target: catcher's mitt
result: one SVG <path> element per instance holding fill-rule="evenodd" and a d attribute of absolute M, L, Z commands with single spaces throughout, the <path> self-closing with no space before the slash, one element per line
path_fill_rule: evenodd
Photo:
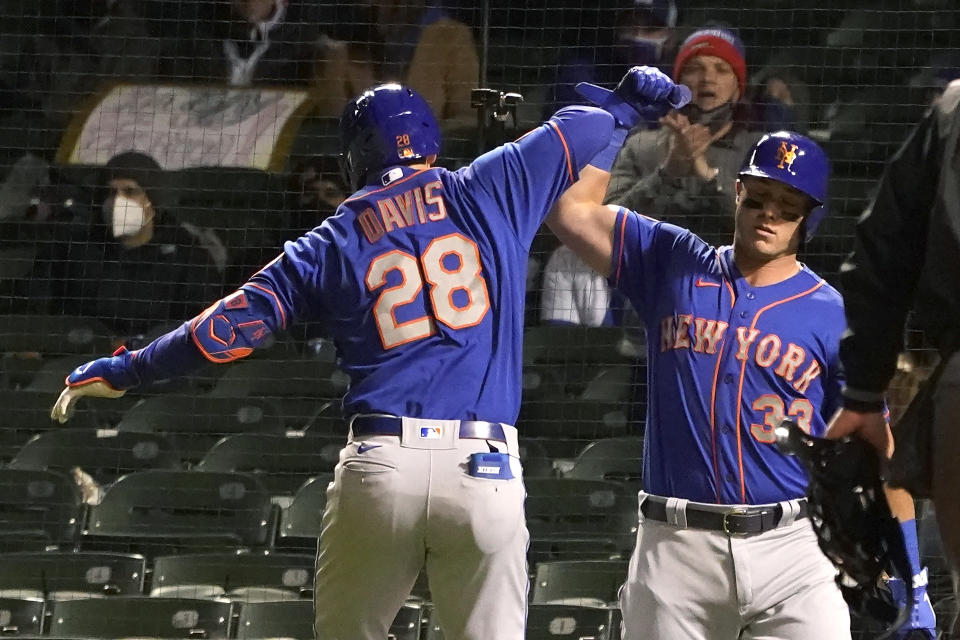
<path fill-rule="evenodd" d="M 872 447 L 860 439 L 829 440 L 810 436 L 792 421 L 784 420 L 776 430 L 777 444 L 781 452 L 798 456 L 809 474 L 808 511 L 822 551 L 838 569 L 837 581 L 844 598 L 854 611 L 880 622 L 892 633 L 906 621 L 910 612 L 909 605 L 901 610 L 895 603 L 885 583 L 884 577 L 901 577 L 908 590 L 906 602 L 912 604 L 912 576 L 900 527 L 889 510 L 880 475 L 878 456 Z"/>

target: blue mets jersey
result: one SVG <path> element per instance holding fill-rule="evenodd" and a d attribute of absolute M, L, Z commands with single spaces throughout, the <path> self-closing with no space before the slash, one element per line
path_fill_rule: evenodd
<path fill-rule="evenodd" d="M 275 304 L 276 324 L 283 328 L 295 320 L 320 320 L 337 343 L 341 367 L 351 376 L 351 385 L 344 399 L 344 415 L 373 412 L 439 419 L 475 419 L 513 423 L 519 411 L 524 299 L 528 253 L 535 234 L 552 205 L 594 155 L 607 145 L 614 125 L 610 114 L 587 106 L 563 109 L 545 124 L 517 141 L 492 150 L 456 173 L 440 168 L 420 170 L 399 166 L 382 171 L 379 183 L 365 187 L 342 204 L 336 215 L 296 241 L 287 243 L 282 254 L 243 285 L 246 291 L 267 297 Z"/>
<path fill-rule="evenodd" d="M 827 421 L 838 406 L 842 379 L 838 358 L 839 339 L 846 325 L 840 293 L 804 266 L 788 280 L 769 286 L 751 287 L 738 271 L 730 247 L 715 249 L 687 230 L 620 209 L 614 234 L 611 282 L 628 296 L 646 323 L 648 334 L 648 383 L 649 393 L 643 477 L 645 490 L 653 494 L 714 503 L 764 504 L 804 496 L 808 478 L 796 458 L 781 454 L 775 446 L 773 429 L 785 417 L 790 417 L 808 432 L 822 437 Z"/>

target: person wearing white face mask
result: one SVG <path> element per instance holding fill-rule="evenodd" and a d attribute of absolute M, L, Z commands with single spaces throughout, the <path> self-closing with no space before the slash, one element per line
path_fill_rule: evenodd
<path fill-rule="evenodd" d="M 110 222 L 112 235 L 125 247 L 129 248 L 142 245 L 152 238 L 154 214 L 153 206 L 143 190 L 136 181 L 129 178 L 114 178 L 109 184 L 114 193 L 105 200 L 102 208 L 105 218 Z"/>
<path fill-rule="evenodd" d="M 69 251 L 63 312 L 99 318 L 124 337 L 141 334 L 182 315 L 201 296 L 218 295 L 222 290 L 227 256 L 225 247 L 211 230 L 177 220 L 173 212 L 174 192 L 169 183 L 169 177 L 152 158 L 141 153 L 127 152 L 114 157 L 106 164 L 102 184 L 109 189 L 86 241 L 73 243 Z"/>
<path fill-rule="evenodd" d="M 606 200 L 660 219 L 692 229 L 709 242 L 722 243 L 731 233 L 735 195 L 730 187 L 748 150 L 760 139 L 762 132 L 749 130 L 741 115 L 746 115 L 747 110 L 741 100 L 747 84 L 745 47 L 733 30 L 717 26 L 704 28 L 690 34 L 679 47 L 674 66 L 673 80 L 689 87 L 694 95 L 691 103 L 679 111 L 672 111 L 659 120 L 659 129 L 635 129 L 627 140 L 613 168 Z"/>

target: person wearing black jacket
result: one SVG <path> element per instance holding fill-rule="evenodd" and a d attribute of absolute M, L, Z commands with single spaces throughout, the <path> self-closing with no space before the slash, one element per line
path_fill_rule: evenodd
<path fill-rule="evenodd" d="M 874 198 L 857 225 L 855 248 L 842 267 L 841 276 L 848 326 L 839 350 L 847 376 L 843 408 L 833 419 L 827 433 L 829 438 L 858 435 L 889 456 L 893 449 L 892 435 L 882 415 L 884 393 L 895 371 L 898 355 L 902 351 L 907 317 L 912 311 L 911 326 L 924 330 L 927 340 L 940 351 L 942 366 L 926 397 L 929 403 L 932 459 L 931 489 L 944 548 L 953 567 L 960 565 L 960 341 L 960 165 L 956 157 L 960 127 L 960 80 L 950 85 L 888 163 Z"/>

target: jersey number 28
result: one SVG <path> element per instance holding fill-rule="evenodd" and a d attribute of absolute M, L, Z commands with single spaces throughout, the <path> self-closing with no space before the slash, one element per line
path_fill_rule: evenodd
<path fill-rule="evenodd" d="M 393 250 L 380 255 L 371 261 L 365 279 L 366 286 L 372 292 L 384 286 L 389 272 L 399 271 L 401 283 L 382 290 L 375 304 L 374 316 L 384 349 L 388 349 L 430 336 L 436 332 L 435 320 L 453 329 L 461 329 L 477 325 L 482 321 L 490 307 L 488 292 L 482 273 L 479 249 L 474 241 L 458 233 L 437 237 L 427 247 L 418 260 L 414 255 L 400 250 Z M 429 291 L 434 317 L 427 315 L 401 322 L 396 319 L 396 308 L 415 301 L 423 287 L 423 278 L 430 286 Z M 460 307 L 453 299 L 456 291 L 465 291 L 466 302 Z M 445 262 L 449 256 L 454 256 L 457 262 L 456 266 L 450 268 Z"/>

